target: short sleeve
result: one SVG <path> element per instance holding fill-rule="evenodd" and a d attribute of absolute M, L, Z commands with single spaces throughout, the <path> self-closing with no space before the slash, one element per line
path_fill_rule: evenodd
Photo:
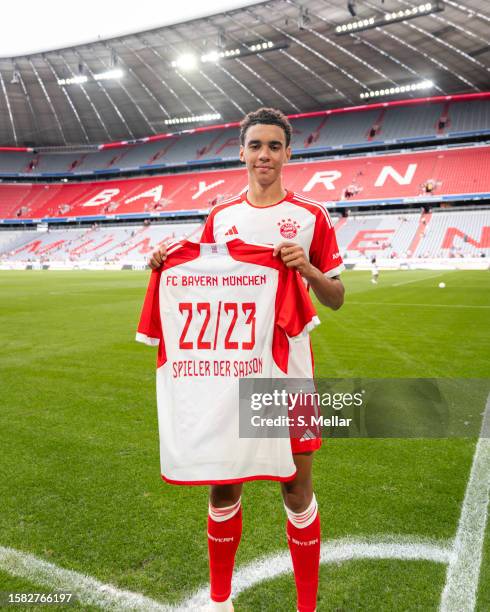
<path fill-rule="evenodd" d="M 293 338 L 304 335 L 318 325 L 320 322 L 310 297 L 303 281 L 299 273 L 295 270 L 285 268 L 285 271 L 280 278 L 276 303 L 276 324 L 286 333 L 289 338 Z"/>
<path fill-rule="evenodd" d="M 161 270 L 154 270 L 151 274 L 144 301 L 136 334 L 136 341 L 144 343 L 151 346 L 158 346 L 162 338 L 162 329 L 160 317 L 159 300 L 159 290 L 161 274 Z"/>
<path fill-rule="evenodd" d="M 286 374 L 288 373 L 290 348 L 290 338 L 293 342 L 303 339 L 310 330 L 320 323 L 313 305 L 302 279 L 297 271 L 284 267 L 280 274 L 276 298 L 275 324 L 272 345 L 272 353 L 275 364 Z"/>
<path fill-rule="evenodd" d="M 341 258 L 333 225 L 327 211 L 322 206 L 322 211 L 316 216 L 315 228 L 310 248 L 310 262 L 317 268 L 329 277 L 337 276 L 344 268 L 343 262 Z"/>

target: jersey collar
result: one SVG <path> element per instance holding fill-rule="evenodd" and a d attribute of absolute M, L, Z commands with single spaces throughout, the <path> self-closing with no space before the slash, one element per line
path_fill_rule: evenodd
<path fill-rule="evenodd" d="M 192 253 L 201 255 L 208 254 L 223 254 L 228 252 L 228 246 L 235 247 L 246 243 L 241 239 L 236 237 L 232 239 L 221 243 L 197 243 L 187 239 L 183 239 L 180 243 L 181 247 L 187 247 Z"/>
<path fill-rule="evenodd" d="M 257 209 L 265 209 L 273 207 L 278 205 L 285 201 L 287 201 L 291 199 L 292 193 L 291 191 L 287 190 L 285 196 L 279 201 L 275 203 L 265 206 L 258 206 L 251 203 L 248 198 L 248 190 L 241 194 L 241 200 L 246 203 L 250 206 Z"/>

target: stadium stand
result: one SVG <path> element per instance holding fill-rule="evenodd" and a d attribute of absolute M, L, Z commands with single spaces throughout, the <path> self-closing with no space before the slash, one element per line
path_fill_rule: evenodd
<path fill-rule="evenodd" d="M 426 213 L 401 212 L 394 214 L 366 214 L 337 219 L 335 228 L 342 256 L 348 262 L 368 261 L 373 254 L 382 259 L 395 261 L 453 260 L 490 257 L 490 209 Z M 101 227 L 97 225 L 82 229 L 58 229 L 42 232 L 23 230 L 0 232 L 0 264 L 7 268 L 13 264 L 26 265 L 36 262 L 53 267 L 91 267 L 98 264 L 114 264 L 120 266 L 144 266 L 150 253 L 159 245 L 175 239 L 188 238 L 199 239 L 202 223 L 183 223 Z"/>
<path fill-rule="evenodd" d="M 37 235 L 37 232 L 29 231 L 10 231 L 6 230 L 0 232 L 0 256 L 9 254 L 19 246 L 24 243 L 29 241 L 33 237 Z"/>
<path fill-rule="evenodd" d="M 359 215 L 350 217 L 343 222 L 340 227 L 336 227 L 338 241 L 343 255 L 346 259 L 373 255 L 388 259 L 442 259 L 462 257 L 490 257 L 490 209 L 479 211 L 471 210 L 415 214 L 407 213 L 384 215 Z"/>
<path fill-rule="evenodd" d="M 150 252 L 159 245 L 173 240 L 186 238 L 199 233 L 202 223 L 189 223 L 188 224 L 146 225 L 123 227 L 119 226 L 104 228 L 93 226 L 87 229 L 52 230 L 43 233 L 28 231 L 4 232 L 9 235 L 4 238 L 0 231 L 0 262 L 27 263 L 37 262 L 71 267 L 82 264 L 105 262 L 109 263 L 120 262 L 126 265 L 145 265 Z"/>
<path fill-rule="evenodd" d="M 177 137 L 167 139 L 132 147 L 127 150 L 122 161 L 123 167 L 136 168 L 149 168 L 164 165 L 163 158 L 168 151 L 177 145 L 180 139 Z M 97 163 L 96 158 L 93 162 Z"/>
<path fill-rule="evenodd" d="M 490 257 L 490 210 L 437 210 L 454 202 L 481 204 L 490 199 L 490 146 L 484 142 L 456 143 L 440 146 L 446 137 L 490 134 L 490 93 L 471 97 L 459 96 L 379 104 L 293 116 L 292 151 L 304 157 L 315 153 L 316 159 L 294 161 L 284 168 L 285 186 L 325 204 L 332 211 L 341 252 L 348 263 L 366 265 L 373 253 L 384 262 L 416 262 L 432 260 L 465 260 Z M 72 267 L 145 266 L 150 251 L 171 239 L 199 235 L 203 218 L 214 205 L 246 188 L 246 170 L 235 163 L 231 167 L 211 171 L 206 164 L 238 160 L 238 125 L 228 124 L 125 142 L 77 148 L 35 151 L 0 151 L 0 264 L 3 268 L 33 266 L 68 268 Z M 365 212 L 376 205 L 393 207 L 423 205 L 426 209 L 415 213 L 413 208 L 390 214 Z M 395 143 L 404 144 L 404 151 L 377 153 L 377 147 Z M 8 176 L 39 177 L 42 181 L 8 182 Z M 185 222 L 163 223 L 165 218 L 185 216 Z M 141 176 L 125 178 L 120 173 L 130 169 Z M 25 224 L 28 229 L 11 231 L 9 225 Z M 356 147 L 368 149 L 368 153 L 353 153 Z M 332 155 L 350 148 L 350 155 Z M 43 175 L 56 179 L 42 183 Z M 78 174 L 86 180 L 72 181 Z"/>
<path fill-rule="evenodd" d="M 490 94 L 480 94 L 479 97 L 467 99 L 461 96 L 447 97 L 440 101 L 399 104 L 376 104 L 355 109 L 340 109 L 296 117 L 291 120 L 293 128 L 292 149 L 295 154 L 317 153 L 359 147 L 374 148 L 388 144 L 413 142 L 490 133 Z M 38 153 L 16 152 L 0 152 L 0 176 L 46 176 L 108 174 L 124 171 L 145 170 L 156 168 L 215 163 L 221 161 L 238 161 L 238 148 L 237 125 L 203 129 L 190 130 L 177 134 L 164 135 L 161 139 L 150 142 L 125 143 L 104 145 L 82 153 L 44 150 Z"/>
<path fill-rule="evenodd" d="M 450 106 L 449 115 L 448 130 L 449 134 L 456 134 L 476 132 L 489 129 L 490 121 L 490 99 L 484 99 L 482 100 L 474 100 L 472 104 L 468 105 L 463 102 L 453 102 Z"/>
<path fill-rule="evenodd" d="M 33 154 L 29 152 L 2 152 L 0 155 L 0 175 L 14 176 L 25 171 L 33 157 Z"/>
<path fill-rule="evenodd" d="M 418 227 L 420 214 L 414 213 L 406 213 L 408 214 L 392 215 L 351 216 L 336 232 L 343 258 L 356 257 L 376 252 L 384 257 L 408 257 L 409 249 Z"/>
<path fill-rule="evenodd" d="M 375 203 L 391 203 L 428 202 L 490 198 L 490 146 L 474 146 L 469 147 L 399 154 L 353 157 L 305 163 L 290 163 L 284 171 L 287 186 L 312 198 L 339 207 L 369 205 Z M 221 199 L 241 191 L 245 186 L 245 170 L 241 168 L 206 172 L 195 172 L 143 178 L 107 180 L 97 182 L 33 184 L 0 184 L 0 218 L 14 220 L 48 218 L 64 218 L 136 214 L 165 216 L 170 213 L 197 211 L 203 213 Z"/>
<path fill-rule="evenodd" d="M 416 140 L 422 137 L 435 137 L 437 130 L 437 125 L 443 111 L 444 105 L 442 104 L 427 104 L 415 107 L 411 106 L 398 108 L 388 108 L 383 117 L 376 139 L 386 142 L 392 139 L 401 139 L 404 141 Z"/>
<path fill-rule="evenodd" d="M 414 253 L 414 257 L 439 257 L 443 258 L 464 257 L 478 257 L 482 255 L 490 256 L 490 211 L 467 211 L 453 212 L 439 212 L 432 214 L 423 236 Z"/>
<path fill-rule="evenodd" d="M 366 136 L 380 111 L 375 110 L 353 113 L 333 114 L 317 118 L 300 119 L 293 121 L 294 136 L 292 140 L 293 151 L 310 150 L 325 150 L 341 148 L 347 145 L 366 143 Z"/>

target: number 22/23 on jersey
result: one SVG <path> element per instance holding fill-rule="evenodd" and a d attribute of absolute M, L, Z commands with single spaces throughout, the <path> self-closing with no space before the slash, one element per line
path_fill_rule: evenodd
<path fill-rule="evenodd" d="M 246 377 L 275 378 L 288 376 L 289 339 L 300 338 L 320 322 L 303 282 L 297 271 L 286 268 L 269 246 L 247 244 L 237 238 L 225 244 L 198 244 L 185 240 L 170 247 L 164 268 L 152 272 L 142 311 L 136 339 L 147 344 L 158 346 L 157 367 L 157 398 L 160 445 L 161 475 L 166 481 L 176 484 L 210 484 L 229 483 L 261 478 L 286 481 L 295 475 L 289 438 L 240 438 L 238 434 L 238 379 Z"/>

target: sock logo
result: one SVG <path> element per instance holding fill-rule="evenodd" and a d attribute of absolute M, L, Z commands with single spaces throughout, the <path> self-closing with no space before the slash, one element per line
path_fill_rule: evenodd
<path fill-rule="evenodd" d="M 234 541 L 234 537 L 227 537 L 221 538 L 213 536 L 208 532 L 208 538 L 213 541 L 215 542 L 222 543 L 232 542 Z"/>
<path fill-rule="evenodd" d="M 288 540 L 292 542 L 293 544 L 304 547 L 307 546 L 312 546 L 318 544 L 319 541 L 318 538 L 306 541 L 301 541 L 287 534 Z"/>

